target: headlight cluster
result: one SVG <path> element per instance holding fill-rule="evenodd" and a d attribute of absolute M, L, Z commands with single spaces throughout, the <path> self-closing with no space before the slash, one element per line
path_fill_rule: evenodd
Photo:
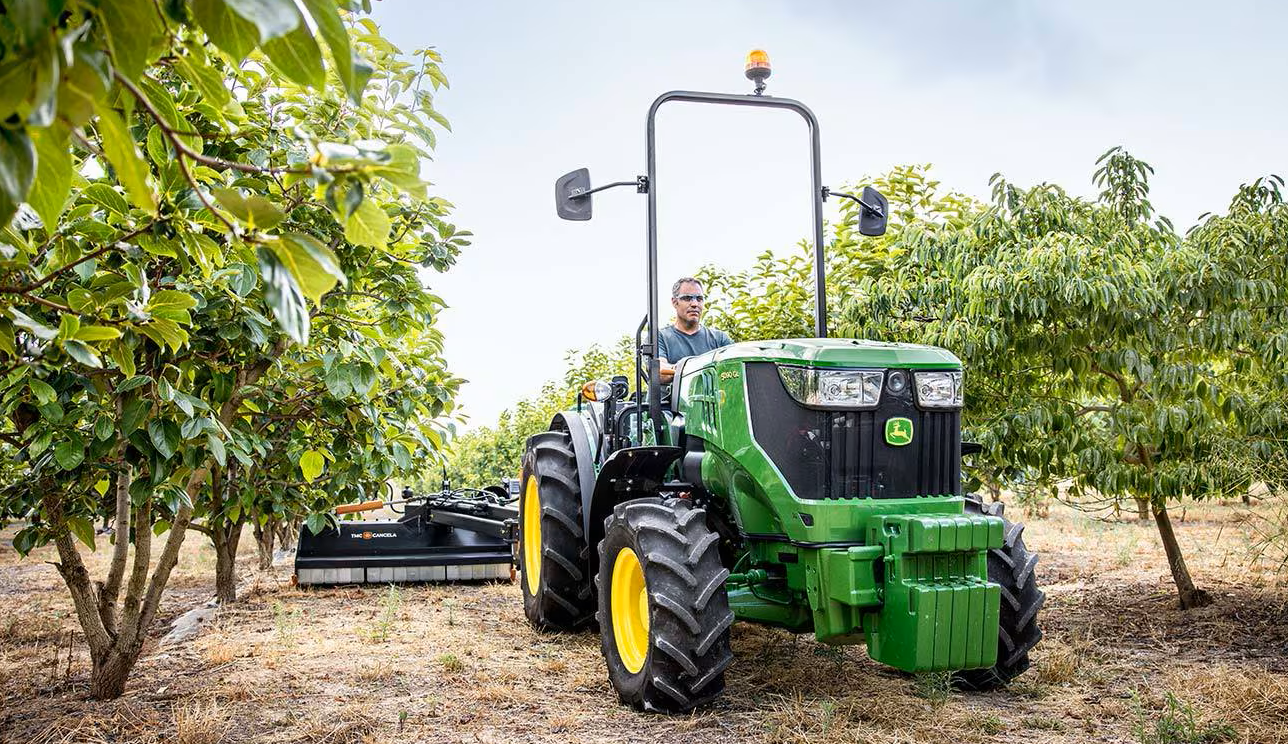
<path fill-rule="evenodd" d="M 880 402 L 887 373 L 881 370 L 829 369 L 779 365 L 778 370 L 784 386 L 797 402 L 811 407 L 830 409 L 875 409 Z M 961 408 L 963 403 L 963 373 L 959 370 L 913 371 L 912 376 L 917 405 L 923 409 L 950 409 Z M 892 394 L 899 395 L 907 385 L 906 371 L 892 370 L 889 387 Z"/>
<path fill-rule="evenodd" d="M 917 402 L 922 408 L 960 408 L 963 404 L 963 375 L 961 371 L 918 371 L 914 373 Z"/>
<path fill-rule="evenodd" d="M 779 366 L 778 370 L 785 387 L 796 400 L 805 405 L 823 408 L 849 409 L 860 408 L 875 408 L 880 401 L 884 372 L 876 370 L 839 370 L 784 366 Z"/>

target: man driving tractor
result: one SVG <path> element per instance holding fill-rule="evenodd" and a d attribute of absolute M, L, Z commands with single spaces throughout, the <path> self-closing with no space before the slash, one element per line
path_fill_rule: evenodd
<path fill-rule="evenodd" d="M 696 356 L 733 343 L 732 339 L 723 331 L 702 325 L 701 320 L 705 305 L 704 289 L 700 281 L 692 277 L 682 277 L 673 284 L 671 301 L 676 315 L 674 324 L 658 329 L 658 355 L 660 363 L 660 381 L 668 385 L 674 377 L 674 363 L 685 357 Z"/>

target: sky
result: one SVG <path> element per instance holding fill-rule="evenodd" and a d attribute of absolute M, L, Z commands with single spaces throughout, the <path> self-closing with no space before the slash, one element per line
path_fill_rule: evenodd
<path fill-rule="evenodd" d="M 426 280 L 449 305 L 439 320 L 451 370 L 468 381 L 458 397 L 471 427 L 492 424 L 500 412 L 563 374 L 566 352 L 630 335 L 646 312 L 645 198 L 627 187 L 596 194 L 591 222 L 562 222 L 554 212 L 554 179 L 578 167 L 589 167 L 594 186 L 645 173 L 645 118 L 655 96 L 676 89 L 750 94 L 742 63 L 750 48 L 768 50 L 773 67 L 766 94 L 798 99 L 820 120 L 824 185 L 852 185 L 899 165 L 928 163 L 945 188 L 986 199 L 994 172 L 1022 186 L 1048 181 L 1090 197 L 1095 158 L 1117 144 L 1155 167 L 1150 201 L 1182 230 L 1204 213 L 1223 209 L 1240 184 L 1270 173 L 1288 174 L 1287 4 L 1233 0 L 1226 3 L 978 0 L 904 2 L 856 0 L 651 0 L 647 2 L 377 0 L 373 19 L 404 52 L 431 45 L 441 52 L 451 87 L 437 93 L 434 106 L 453 123 L 423 171 L 437 194 L 456 204 L 453 222 L 475 235 L 451 271 Z M 810 231 L 808 138 L 804 122 L 792 112 L 669 103 L 658 115 L 659 284 L 666 293 L 672 280 L 710 262 L 731 269 L 747 267 L 764 249 L 787 251 Z"/>

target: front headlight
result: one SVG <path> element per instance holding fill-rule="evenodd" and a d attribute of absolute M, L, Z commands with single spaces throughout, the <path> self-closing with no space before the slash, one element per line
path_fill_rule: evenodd
<path fill-rule="evenodd" d="M 917 402 L 922 408 L 960 408 L 963 403 L 963 373 L 959 371 L 918 371 L 914 373 Z"/>
<path fill-rule="evenodd" d="M 877 370 L 850 370 L 822 369 L 787 366 L 779 366 L 778 371 L 785 387 L 798 402 L 808 406 L 833 409 L 875 408 L 880 401 L 884 372 Z"/>

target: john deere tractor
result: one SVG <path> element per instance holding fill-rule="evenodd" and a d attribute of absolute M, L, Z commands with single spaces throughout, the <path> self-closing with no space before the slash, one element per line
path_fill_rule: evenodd
<path fill-rule="evenodd" d="M 962 493 L 963 366 L 951 352 L 929 346 L 827 338 L 821 205 L 831 195 L 860 203 L 860 231 L 867 236 L 885 233 L 887 201 L 869 186 L 859 196 L 832 192 L 821 184 L 818 123 L 801 102 L 764 95 L 769 59 L 759 50 L 748 57 L 747 72 L 756 89 L 748 96 L 673 90 L 654 100 L 647 117 L 647 174 L 595 188 L 585 168 L 556 180 L 556 210 L 564 219 L 590 219 L 592 193 L 628 184 L 647 197 L 647 316 L 636 331 L 635 393 L 625 376 L 586 384 L 575 408 L 556 415 L 547 430 L 529 439 L 523 460 L 518 553 L 526 617 L 538 628 L 568 631 L 598 626 L 611 682 L 622 701 L 642 710 L 686 712 L 719 696 L 731 660 L 730 626 L 740 620 L 778 626 L 832 644 L 865 644 L 872 659 L 908 672 L 953 671 L 960 688 L 985 689 L 1003 685 L 1028 667 L 1028 653 L 1041 636 L 1035 620 L 1044 598 L 1033 576 L 1037 556 L 1024 548 L 1021 526 L 1004 520 L 1001 507 Z M 816 338 L 748 341 L 678 361 L 669 387 L 659 377 L 655 117 L 660 107 L 675 102 L 789 109 L 805 118 L 811 143 Z"/>

